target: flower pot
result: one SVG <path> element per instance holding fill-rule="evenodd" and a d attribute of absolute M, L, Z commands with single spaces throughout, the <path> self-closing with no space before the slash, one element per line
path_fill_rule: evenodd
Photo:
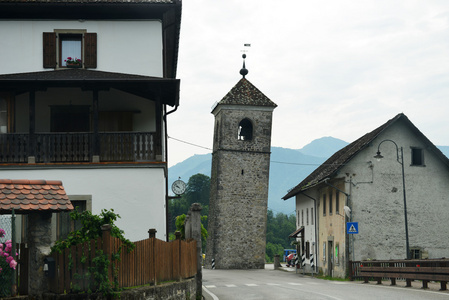
<path fill-rule="evenodd" d="M 79 64 L 71 64 L 67 63 L 66 66 L 68 68 L 81 68 L 81 65 Z"/>

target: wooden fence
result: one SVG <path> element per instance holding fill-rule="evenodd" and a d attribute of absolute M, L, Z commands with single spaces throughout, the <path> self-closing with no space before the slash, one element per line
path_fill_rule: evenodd
<path fill-rule="evenodd" d="M 428 259 L 424 260 L 399 260 L 377 261 L 350 261 L 350 280 L 363 279 L 366 284 L 370 280 L 375 280 L 379 284 L 381 284 L 383 278 L 391 281 L 391 285 L 395 285 L 398 278 L 406 281 L 406 286 L 410 288 L 412 280 L 421 280 L 423 288 L 427 288 L 429 281 L 439 281 L 441 286 L 441 290 L 446 290 L 449 279 L 449 259 Z"/>
<path fill-rule="evenodd" d="M 178 239 L 171 242 L 166 242 L 155 238 L 151 238 L 133 243 L 136 247 L 131 251 L 118 239 L 110 236 L 110 231 L 103 231 L 103 237 L 64 250 L 63 253 L 53 253 L 52 256 L 55 261 L 55 276 L 50 279 L 50 291 L 58 294 L 67 293 L 86 292 L 90 289 L 95 290 L 92 286 L 93 279 L 86 275 L 93 266 L 97 251 L 101 250 L 113 262 L 109 266 L 109 279 L 111 283 L 116 275 L 119 288 L 161 283 L 159 282 L 185 279 L 195 276 L 197 271 L 196 241 L 192 240 L 185 241 Z M 119 256 L 114 254 L 118 253 L 121 248 Z"/>

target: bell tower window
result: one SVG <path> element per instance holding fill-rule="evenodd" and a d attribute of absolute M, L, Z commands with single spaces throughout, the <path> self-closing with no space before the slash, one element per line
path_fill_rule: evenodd
<path fill-rule="evenodd" d="M 252 140 L 253 132 L 253 127 L 251 121 L 248 119 L 246 118 L 239 122 L 238 137 L 239 140 L 244 140 L 249 141 L 247 140 Z"/>

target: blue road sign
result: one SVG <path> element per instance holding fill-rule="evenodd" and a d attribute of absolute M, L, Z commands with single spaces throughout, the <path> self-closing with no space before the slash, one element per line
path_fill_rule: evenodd
<path fill-rule="evenodd" d="M 358 228 L 358 222 L 347 222 L 347 234 L 357 234 L 359 233 Z"/>

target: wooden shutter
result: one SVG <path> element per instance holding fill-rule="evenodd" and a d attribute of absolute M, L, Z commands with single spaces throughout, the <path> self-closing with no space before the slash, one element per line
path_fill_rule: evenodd
<path fill-rule="evenodd" d="M 44 32 L 43 35 L 43 68 L 56 68 L 56 33 L 52 32 Z"/>
<path fill-rule="evenodd" d="M 84 67 L 87 68 L 97 68 L 97 34 L 95 33 L 85 33 L 84 38 L 85 55 L 84 60 Z"/>

